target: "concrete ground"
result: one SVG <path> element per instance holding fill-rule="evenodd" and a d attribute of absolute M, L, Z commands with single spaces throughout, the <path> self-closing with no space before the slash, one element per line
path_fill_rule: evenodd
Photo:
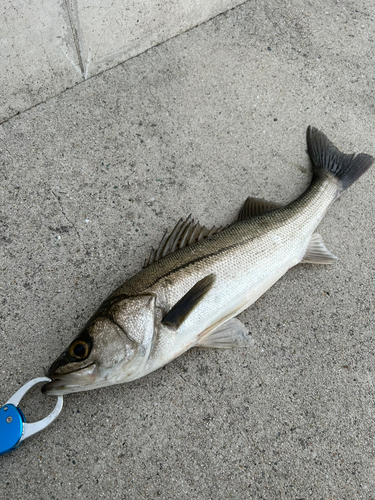
<path fill-rule="evenodd" d="M 40 375 L 80 329 L 102 300 L 125 279 L 139 270 L 150 249 L 179 218 L 190 213 L 207 226 L 230 223 L 248 194 L 287 203 L 307 187 L 310 177 L 305 141 L 305 128 L 311 123 L 324 131 L 343 151 L 375 154 L 374 125 L 374 18 L 371 4 L 362 1 L 268 2 L 249 2 L 80 85 L 2 124 L 0 131 L 2 158 L 2 215 L 0 401 L 4 403 L 25 381 Z M 301 265 L 293 269 L 240 317 L 255 337 L 255 347 L 249 350 L 191 350 L 162 369 L 133 383 L 67 396 L 59 420 L 11 454 L 0 457 L 0 499 L 112 498 L 117 499 L 375 499 L 374 407 L 374 209 L 375 169 L 359 180 L 330 210 L 319 229 L 329 249 L 341 258 L 332 266 Z M 42 417 L 56 401 L 35 390 L 22 405 L 30 419 Z"/>

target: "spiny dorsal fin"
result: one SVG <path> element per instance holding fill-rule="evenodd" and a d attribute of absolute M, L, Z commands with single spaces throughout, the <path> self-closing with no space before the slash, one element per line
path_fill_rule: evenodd
<path fill-rule="evenodd" d="M 214 282 L 215 278 L 214 274 L 210 274 L 199 281 L 176 303 L 163 319 L 162 323 L 177 329 L 188 315 L 196 306 L 211 288 Z"/>
<path fill-rule="evenodd" d="M 238 215 L 237 221 L 241 221 L 247 218 L 259 215 L 278 209 L 283 205 L 272 202 L 252 197 L 248 197 L 245 202 Z"/>
<path fill-rule="evenodd" d="M 226 226 L 214 227 L 210 230 L 198 223 L 195 223 L 190 214 L 185 221 L 181 218 L 176 225 L 170 234 L 165 233 L 157 249 L 155 251 L 153 248 L 147 261 L 146 259 L 143 267 L 146 267 L 163 257 L 174 252 L 179 249 L 189 246 L 196 242 L 209 237 L 225 229 Z"/>

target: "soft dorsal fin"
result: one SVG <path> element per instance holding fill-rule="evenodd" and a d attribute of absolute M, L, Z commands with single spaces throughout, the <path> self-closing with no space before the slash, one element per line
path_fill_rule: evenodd
<path fill-rule="evenodd" d="M 156 250 L 152 249 L 148 260 L 145 260 L 144 267 L 146 267 L 163 257 L 174 252 L 179 249 L 189 246 L 196 242 L 209 237 L 225 229 L 225 227 L 221 226 L 217 228 L 208 229 L 197 222 L 196 224 L 189 214 L 186 220 L 180 219 L 170 234 L 165 233 L 157 249 Z"/>
<path fill-rule="evenodd" d="M 214 274 L 210 274 L 199 281 L 176 303 L 163 319 L 162 323 L 177 329 L 181 325 L 184 320 L 202 299 L 206 293 L 210 290 L 214 282 L 215 278 Z"/>
<path fill-rule="evenodd" d="M 280 204 L 252 197 L 248 197 L 245 202 L 238 215 L 237 221 L 241 221 L 247 218 L 259 215 L 281 208 L 283 206 Z"/>

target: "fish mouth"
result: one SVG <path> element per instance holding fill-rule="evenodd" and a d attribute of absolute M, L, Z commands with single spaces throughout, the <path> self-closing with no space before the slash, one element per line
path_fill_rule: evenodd
<path fill-rule="evenodd" d="M 44 394 L 56 396 L 64 395 L 69 393 L 78 392 L 90 389 L 92 385 L 94 385 L 97 379 L 97 368 L 94 362 L 85 367 L 65 374 L 54 374 L 54 373 L 47 375 L 53 380 L 47 383 L 42 386 L 42 393 Z"/>
<path fill-rule="evenodd" d="M 43 394 L 54 396 L 61 396 L 72 392 L 76 392 L 79 390 L 85 390 L 79 385 L 67 384 L 66 380 L 60 379 L 55 379 L 50 382 L 43 385 L 41 390 Z"/>

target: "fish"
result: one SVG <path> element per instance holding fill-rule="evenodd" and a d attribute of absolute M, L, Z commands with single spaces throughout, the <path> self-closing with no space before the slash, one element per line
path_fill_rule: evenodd
<path fill-rule="evenodd" d="M 170 234 L 165 234 L 158 248 L 152 251 L 142 270 L 126 281 L 105 300 L 77 336 L 53 363 L 46 374 L 52 381 L 43 386 L 42 392 L 51 395 L 63 395 L 133 381 L 162 367 L 193 347 L 222 348 L 251 347 L 255 342 L 244 325 L 235 317 L 251 305 L 291 268 L 300 263 L 331 264 L 338 258 L 328 250 L 321 236 L 314 231 L 332 203 L 372 165 L 374 159 L 368 154 L 343 154 L 319 129 L 309 126 L 306 133 L 307 147 L 312 166 L 312 178 L 309 187 L 296 199 L 285 206 L 260 199 L 248 197 L 239 213 L 237 220 L 227 226 L 209 229 L 195 222 L 191 217 L 179 221 Z"/>

